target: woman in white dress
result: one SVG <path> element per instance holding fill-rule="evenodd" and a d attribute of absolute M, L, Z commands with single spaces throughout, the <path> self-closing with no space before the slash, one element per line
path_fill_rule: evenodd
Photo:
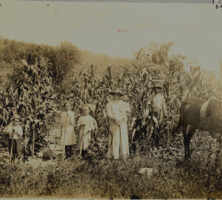
<path fill-rule="evenodd" d="M 131 109 L 130 110 L 130 105 L 122 100 L 121 99 L 122 95 L 124 94 L 120 91 L 116 90 L 109 93 L 112 95 L 112 98 L 108 103 L 106 107 L 106 114 L 108 118 L 109 124 L 110 133 L 109 137 L 109 141 L 108 158 L 112 158 L 117 159 L 121 158 L 123 159 L 128 157 L 129 155 L 129 143 L 127 125 L 127 118 L 128 118 L 127 114 L 130 113 Z"/>
<path fill-rule="evenodd" d="M 65 151 L 66 159 L 72 157 L 72 145 L 76 144 L 76 138 L 74 130 L 75 121 L 75 117 L 74 113 L 71 109 L 71 108 L 70 104 L 65 104 L 65 110 L 61 112 L 60 118 L 61 126 L 61 131 L 62 135 L 61 140 L 61 145 L 64 145 L 65 147 Z"/>

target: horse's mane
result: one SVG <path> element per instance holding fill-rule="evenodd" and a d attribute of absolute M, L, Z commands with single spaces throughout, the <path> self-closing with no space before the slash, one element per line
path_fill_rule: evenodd
<path fill-rule="evenodd" d="M 187 99 L 186 102 L 186 103 L 190 105 L 191 104 L 201 104 L 205 101 L 201 99 L 196 97 L 191 97 Z"/>

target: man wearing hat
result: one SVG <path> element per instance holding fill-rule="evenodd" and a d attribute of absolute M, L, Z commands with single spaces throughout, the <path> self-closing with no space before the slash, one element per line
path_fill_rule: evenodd
<path fill-rule="evenodd" d="M 9 156 L 11 153 L 11 147 L 13 135 L 13 131 L 14 121 L 12 121 L 4 128 L 3 133 L 8 134 L 8 144 Z"/>
<path fill-rule="evenodd" d="M 98 129 L 96 120 L 89 114 L 89 108 L 87 105 L 83 105 L 80 109 L 81 116 L 79 118 L 77 123 L 77 127 L 79 130 L 79 146 L 80 150 L 79 155 L 81 157 L 86 155 L 88 148 L 90 144 L 93 133 Z"/>
<path fill-rule="evenodd" d="M 75 117 L 74 113 L 71 109 L 71 105 L 69 103 L 65 103 L 64 108 L 64 109 L 61 113 L 60 117 L 61 129 L 62 136 L 61 139 L 61 145 L 64 145 L 65 147 L 65 151 L 66 159 L 71 158 L 72 156 L 72 145 L 76 144 L 76 138 L 74 130 L 75 121 Z"/>
<path fill-rule="evenodd" d="M 151 95 L 150 100 L 152 107 L 152 111 L 153 117 L 155 117 L 158 121 L 160 124 L 162 121 L 164 116 L 167 116 L 167 112 L 165 100 L 161 90 L 162 90 L 162 84 L 159 82 L 155 82 L 153 88 L 153 95 Z"/>
<path fill-rule="evenodd" d="M 106 107 L 106 114 L 108 118 L 110 133 L 109 137 L 109 141 L 108 158 L 112 158 L 116 159 L 123 158 L 127 158 L 129 155 L 129 143 L 128 139 L 127 120 L 127 115 L 130 111 L 130 105 L 122 100 L 121 101 L 121 97 L 125 94 L 119 90 L 115 90 L 110 92 L 110 94 L 112 97 L 110 101 L 108 103 Z"/>
<path fill-rule="evenodd" d="M 22 144 L 23 137 L 22 139 L 23 134 L 23 130 L 21 125 L 20 124 L 20 117 L 17 115 L 16 114 L 13 118 L 13 121 L 4 129 L 4 133 L 5 132 L 9 134 L 9 150 L 10 160 L 15 160 L 13 159 L 18 158 L 18 160 L 22 158 L 22 153 L 23 149 Z"/>

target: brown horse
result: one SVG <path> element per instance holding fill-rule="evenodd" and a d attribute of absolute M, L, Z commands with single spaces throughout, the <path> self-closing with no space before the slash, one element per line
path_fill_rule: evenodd
<path fill-rule="evenodd" d="M 188 103 L 184 101 L 181 105 L 180 112 L 180 116 L 179 120 L 178 125 L 174 131 L 178 131 L 181 127 L 182 128 L 184 139 L 185 156 L 185 160 L 189 159 L 191 154 L 190 151 L 190 141 L 192 137 L 197 129 L 199 130 L 208 131 L 212 137 L 218 139 L 216 140 L 220 143 L 219 152 L 219 161 L 218 159 L 219 164 L 222 164 L 222 102 L 213 99 L 209 101 L 209 103 L 205 111 L 205 118 L 201 118 L 200 113 L 201 107 L 203 104 L 205 102 L 198 99 L 194 99 Z M 187 132 L 188 126 L 190 126 L 189 130 Z"/>

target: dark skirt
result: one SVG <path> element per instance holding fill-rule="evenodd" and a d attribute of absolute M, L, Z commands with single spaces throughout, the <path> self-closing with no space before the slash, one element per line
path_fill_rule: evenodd
<path fill-rule="evenodd" d="M 12 157 L 12 159 L 19 158 L 21 158 L 22 157 L 23 147 L 21 139 L 16 140 L 14 139 L 9 139 L 9 153 Z"/>

